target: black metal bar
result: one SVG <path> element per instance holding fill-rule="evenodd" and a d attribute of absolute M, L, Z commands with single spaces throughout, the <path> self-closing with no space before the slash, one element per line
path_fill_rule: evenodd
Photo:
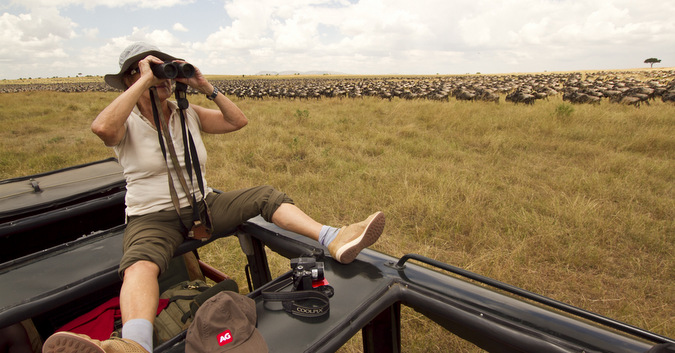
<path fill-rule="evenodd" d="M 365 326 L 362 328 L 363 348 L 365 353 L 377 353 L 382 352 L 401 353 L 400 319 L 401 311 L 401 305 L 399 301 L 392 305 L 383 311 Z"/>
<path fill-rule="evenodd" d="M 262 286 L 273 279 L 269 267 L 264 245 L 261 241 L 254 237 L 250 237 L 253 249 L 253 254 L 251 255 L 247 254 L 248 261 L 251 278 L 251 282 L 254 290 Z"/>
<path fill-rule="evenodd" d="M 451 272 L 470 279 L 525 298 L 577 316 L 641 338 L 660 343 L 675 343 L 675 340 L 647 331 L 625 323 L 620 322 L 556 300 L 522 289 L 488 277 L 481 275 L 416 254 L 406 254 L 395 264 L 391 263 L 388 265 L 402 272 L 405 268 L 405 263 L 410 259 L 416 260 L 429 265 Z"/>
<path fill-rule="evenodd" d="M 310 257 L 319 258 L 323 257 L 323 250 L 304 241 L 306 238 L 299 235 L 294 235 L 300 239 L 293 238 L 293 233 L 281 234 L 276 231 L 265 228 L 257 224 L 250 221 L 239 226 L 240 230 L 248 235 L 261 241 L 271 250 L 287 258 L 304 257 Z"/>

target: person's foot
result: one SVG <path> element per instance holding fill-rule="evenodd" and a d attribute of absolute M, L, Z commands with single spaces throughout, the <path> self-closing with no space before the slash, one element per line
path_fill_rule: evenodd
<path fill-rule="evenodd" d="M 113 338 L 103 341 L 92 339 L 85 335 L 68 332 L 57 332 L 51 336 L 44 342 L 42 352 L 45 353 L 149 353 L 141 345 L 133 341 L 119 338 Z"/>
<path fill-rule="evenodd" d="M 85 335 L 76 334 L 68 332 L 57 332 L 51 336 L 44 342 L 42 350 L 43 353 L 106 353 L 101 346 L 101 342 L 97 340 L 92 339 Z"/>
<path fill-rule="evenodd" d="M 113 338 L 104 341 L 100 344 L 106 353 L 149 353 L 139 344 L 134 341 L 126 339 L 120 338 Z"/>
<path fill-rule="evenodd" d="M 352 262 L 361 251 L 363 249 L 375 243 L 382 233 L 385 225 L 385 217 L 383 213 L 379 211 L 369 216 L 365 221 L 346 226 L 341 228 L 336 237 L 328 246 L 328 249 L 333 258 L 339 262 L 345 264 Z"/>

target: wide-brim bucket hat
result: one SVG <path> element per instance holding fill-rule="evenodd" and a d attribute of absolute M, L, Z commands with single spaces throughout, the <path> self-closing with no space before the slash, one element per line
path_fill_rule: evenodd
<path fill-rule="evenodd" d="M 267 353 L 269 349 L 260 331 L 256 328 L 257 316 L 255 300 L 231 291 L 221 291 L 203 303 L 196 312 L 194 319 L 187 330 L 185 352 L 190 353 Z"/>
<path fill-rule="evenodd" d="M 157 46 L 142 42 L 137 42 L 130 45 L 123 50 L 119 58 L 120 72 L 116 74 L 108 74 L 104 76 L 104 79 L 107 84 L 115 88 L 122 90 L 126 90 L 126 86 L 123 79 L 130 67 L 149 55 L 153 55 L 161 60 L 166 61 L 181 60 L 171 55 L 164 53 Z"/>

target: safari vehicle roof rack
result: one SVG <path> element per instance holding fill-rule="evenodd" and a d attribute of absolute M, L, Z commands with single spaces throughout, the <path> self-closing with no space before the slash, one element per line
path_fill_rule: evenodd
<path fill-rule="evenodd" d="M 395 263 L 388 263 L 394 268 L 400 271 L 405 270 L 405 263 L 409 260 L 415 260 L 475 281 L 515 295 L 525 299 L 545 305 L 551 308 L 565 312 L 579 317 L 640 338 L 657 342 L 666 342 L 671 341 L 667 338 L 640 328 L 576 307 L 508 284 L 461 268 L 443 263 L 418 254 L 406 254 Z"/>

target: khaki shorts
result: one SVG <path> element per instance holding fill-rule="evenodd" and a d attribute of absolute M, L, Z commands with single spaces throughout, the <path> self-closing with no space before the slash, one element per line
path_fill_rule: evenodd
<path fill-rule="evenodd" d="M 181 209 L 180 219 L 174 209 L 138 216 L 132 216 L 128 217 L 124 238 L 123 255 L 118 272 L 122 278 L 124 271 L 135 262 L 142 260 L 150 261 L 158 265 L 161 273 L 165 271 L 178 246 L 186 239 L 188 227 L 192 222 L 192 210 L 188 207 Z M 207 195 L 206 200 L 210 208 L 214 234 L 233 228 L 251 218 L 260 215 L 270 223 L 272 216 L 282 203 L 294 203 L 287 195 L 269 186 L 261 186 L 252 188 L 219 193 L 211 193 Z"/>

